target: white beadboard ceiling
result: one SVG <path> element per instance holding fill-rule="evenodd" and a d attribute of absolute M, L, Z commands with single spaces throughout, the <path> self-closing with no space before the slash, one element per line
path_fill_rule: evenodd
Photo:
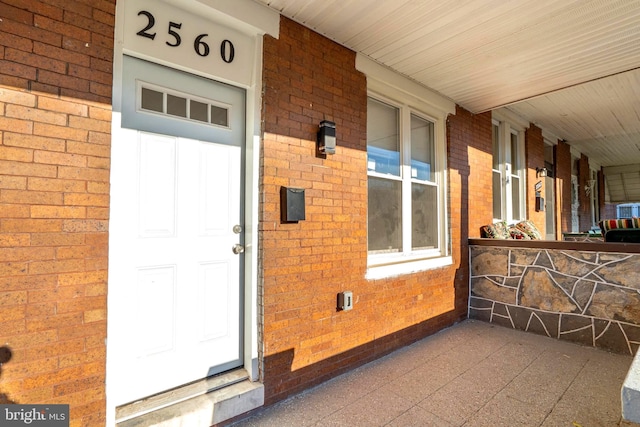
<path fill-rule="evenodd" d="M 316 0 L 255 0 L 355 51 L 359 52 L 449 98 L 459 105 L 475 113 L 506 107 L 544 130 L 547 134 L 564 140 L 589 157 L 593 165 L 605 167 L 610 202 L 640 201 L 640 128 L 640 0 Z"/>

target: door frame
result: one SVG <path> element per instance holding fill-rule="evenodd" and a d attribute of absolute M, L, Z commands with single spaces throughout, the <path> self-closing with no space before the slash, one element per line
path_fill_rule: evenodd
<path fill-rule="evenodd" d="M 160 60 L 153 57 L 153 52 L 134 51 L 125 47 L 125 1 L 117 0 L 116 6 L 112 96 L 112 138 L 116 138 L 121 128 L 122 94 L 123 77 L 122 73 L 123 59 L 125 54 L 157 62 L 201 76 L 243 88 L 246 92 L 246 120 L 244 170 L 244 206 L 245 246 L 243 276 L 244 316 L 242 320 L 244 343 L 244 355 L 243 366 L 252 381 L 258 381 L 260 370 L 260 352 L 259 327 L 263 322 L 259 319 L 258 282 L 258 253 L 259 195 L 258 191 L 261 132 L 260 120 L 261 114 L 262 57 L 263 46 L 262 37 L 266 34 L 278 39 L 279 35 L 280 16 L 277 12 L 262 6 L 251 0 L 221 0 L 216 2 L 215 9 L 200 2 L 181 0 L 173 2 L 188 13 L 199 15 L 238 32 L 252 40 L 253 50 L 247 53 L 251 58 L 250 80 L 241 82 L 230 78 L 221 78 L 212 70 L 194 70 L 183 65 Z M 115 406 L 110 403 L 110 372 L 118 367 L 110 363 L 109 330 L 109 317 L 117 314 L 108 309 L 107 326 L 106 384 L 106 425 L 115 425 Z M 109 294 L 107 281 L 107 306 L 109 307 Z M 111 173 L 118 173 L 112 169 Z"/>

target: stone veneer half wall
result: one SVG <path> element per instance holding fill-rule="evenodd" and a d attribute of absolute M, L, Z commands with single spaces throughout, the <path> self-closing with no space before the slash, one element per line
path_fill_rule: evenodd
<path fill-rule="evenodd" d="M 469 317 L 505 326 L 626 354 L 635 354 L 640 344 L 640 253 L 614 252 L 629 246 L 600 244 L 588 251 L 589 244 L 582 244 L 580 249 L 563 249 L 561 243 L 555 242 L 548 248 L 543 247 L 544 243 L 537 242 L 535 247 L 516 246 L 512 244 L 506 247 L 494 240 L 493 246 L 475 245 L 470 240 L 470 288 Z M 612 251 L 602 251 L 610 246 Z"/>

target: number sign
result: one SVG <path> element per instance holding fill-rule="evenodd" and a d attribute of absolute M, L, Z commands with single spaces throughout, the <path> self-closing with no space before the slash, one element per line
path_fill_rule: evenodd
<path fill-rule="evenodd" d="M 135 2 L 129 1 L 125 3 L 125 19 L 124 52 L 135 52 L 151 59 L 156 59 L 166 63 L 175 64 L 176 67 L 189 69 L 208 74 L 215 78 L 249 86 L 253 67 L 252 62 L 254 55 L 254 39 L 222 24 L 177 8 L 164 2 L 144 0 Z M 212 16 L 221 16 L 212 10 Z"/>

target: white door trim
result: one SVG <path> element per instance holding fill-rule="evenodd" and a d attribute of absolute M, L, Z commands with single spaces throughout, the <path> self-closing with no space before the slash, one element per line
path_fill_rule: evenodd
<path fill-rule="evenodd" d="M 223 5 L 215 13 L 223 17 L 229 7 L 236 11 L 226 23 L 230 26 L 238 25 L 245 33 L 253 29 L 254 45 L 251 81 L 243 83 L 234 82 L 246 90 L 245 199 L 245 239 L 244 326 L 244 367 L 253 381 L 259 381 L 259 341 L 258 326 L 263 321 L 259 319 L 258 302 L 258 231 L 259 217 L 258 213 L 259 195 L 257 190 L 259 183 L 259 157 L 261 141 L 261 129 L 260 124 L 261 104 L 262 66 L 263 61 L 262 50 L 263 46 L 262 35 L 266 32 L 278 38 L 277 29 L 279 25 L 279 13 L 263 10 L 265 15 L 260 18 L 261 24 L 255 27 L 245 25 L 240 19 L 251 24 L 257 18 L 254 10 L 249 18 L 242 16 L 250 9 L 242 8 L 238 13 L 239 0 L 221 0 L 215 4 Z M 124 51 L 123 47 L 124 31 L 124 0 L 118 0 L 116 7 L 116 22 L 114 52 L 112 134 L 115 138 L 121 126 L 122 67 Z M 108 339 L 110 326 L 107 322 L 107 360 L 106 369 L 107 373 L 106 394 L 107 406 L 106 411 L 107 425 L 115 425 L 115 406 L 110 403 L 110 395 L 109 372 L 115 368 L 110 365 Z M 216 80 L 216 75 L 204 72 L 200 74 Z M 254 3 L 248 0 L 242 0 L 243 3 Z"/>

